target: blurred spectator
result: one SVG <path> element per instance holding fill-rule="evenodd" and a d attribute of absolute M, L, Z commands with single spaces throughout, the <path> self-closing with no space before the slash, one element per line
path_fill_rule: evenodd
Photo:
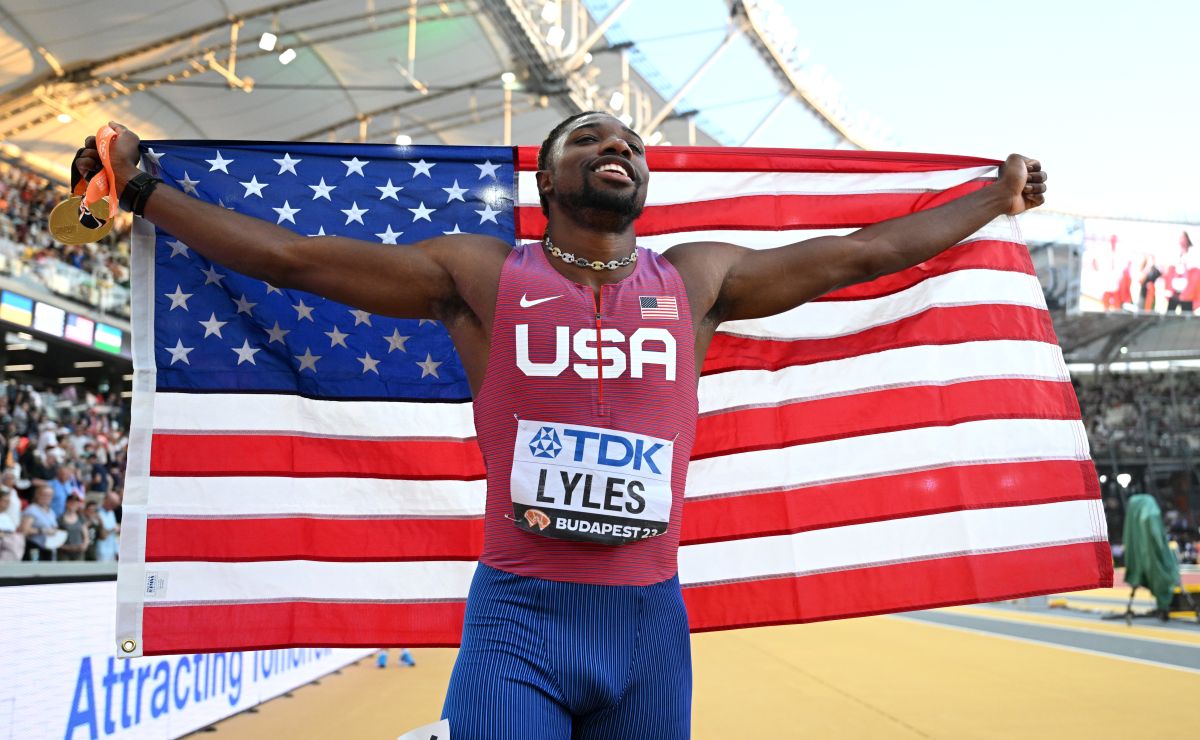
<path fill-rule="evenodd" d="M 88 527 L 81 513 L 84 501 L 82 494 L 72 493 L 67 499 L 65 512 L 60 516 L 58 522 L 59 528 L 67 533 L 67 540 L 57 549 L 57 559 L 73 561 L 83 560 L 89 544 L 88 537 Z"/>
<path fill-rule="evenodd" d="M 49 485 L 43 484 L 35 488 L 34 501 L 25 508 L 19 531 L 26 539 L 26 558 L 32 560 L 54 560 L 54 550 L 47 547 L 47 536 L 56 534 L 58 530 L 57 518 L 50 508 L 53 492 Z"/>
<path fill-rule="evenodd" d="M 95 450 L 95 444 L 89 443 L 84 454 L 84 468 L 87 472 L 86 477 L 87 483 L 86 488 L 89 493 L 100 493 L 105 494 L 112 490 L 112 476 L 109 466 L 100 460 L 100 456 Z"/>
<path fill-rule="evenodd" d="M 65 461 L 58 465 L 55 477 L 50 484 L 54 494 L 51 507 L 56 515 L 61 517 L 65 510 L 67 500 L 70 495 L 77 494 L 82 498 L 84 493 L 83 488 L 75 475 L 74 467 Z"/>
<path fill-rule="evenodd" d="M 117 519 L 116 510 L 120 505 L 120 497 L 114 493 L 109 493 L 105 497 L 97 513 L 98 534 L 95 552 L 97 561 L 105 562 L 117 560 L 119 551 L 119 536 L 120 526 Z"/>
<path fill-rule="evenodd" d="M 15 475 L 10 471 L 6 471 L 0 478 L 0 561 L 18 561 L 23 558 L 25 550 L 25 536 L 17 531 L 21 525 L 21 501 L 15 487 Z"/>
<path fill-rule="evenodd" d="M 88 561 L 97 561 L 96 546 L 102 525 L 99 516 L 99 506 L 97 501 L 93 500 L 88 500 L 85 504 L 83 515 L 84 520 L 88 533 L 88 545 L 85 552 L 85 559 Z"/>

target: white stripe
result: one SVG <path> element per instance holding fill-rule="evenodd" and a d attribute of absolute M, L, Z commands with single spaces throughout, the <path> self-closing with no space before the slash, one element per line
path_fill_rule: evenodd
<path fill-rule="evenodd" d="M 812 399 L 899 386 L 942 384 L 982 378 L 1020 378 L 1066 381 L 1070 378 L 1057 345 L 1033 341 L 993 340 L 941 345 L 926 345 L 894 349 L 837 360 L 783 368 L 779 370 L 739 370 L 701 377 L 699 388 L 699 404 L 701 413 L 794 400 Z"/>
<path fill-rule="evenodd" d="M 637 240 L 639 245 L 660 253 L 677 244 L 696 242 L 713 242 L 734 244 L 753 249 L 765 249 L 783 246 L 822 236 L 837 236 L 849 234 L 857 230 L 852 228 L 838 229 L 806 229 L 773 231 L 743 230 L 708 230 L 684 231 L 648 236 L 639 236 Z M 1003 216 L 994 220 L 963 241 L 992 240 L 1019 243 L 1024 243 L 1018 231 L 1016 219 L 1009 216 Z"/>
<path fill-rule="evenodd" d="M 201 602 L 236 603 L 286 600 L 345 601 L 408 601 L 462 599 L 466 594 L 477 563 L 470 561 L 368 562 L 342 563 L 300 560 L 230 563 L 208 562 L 167 562 L 146 564 L 146 574 L 165 575 L 165 587 L 156 594 L 145 596 L 146 605 Z M 118 581 L 127 578 L 126 564 L 118 565 Z M 197 636 L 197 644 L 206 642 L 205 638 Z"/>
<path fill-rule="evenodd" d="M 1082 422 L 1074 420 L 1016 419 L 989 419 L 948 426 L 923 427 L 771 449 L 751 451 L 691 461 L 685 495 L 689 498 L 725 495 L 737 492 L 784 490 L 826 482 L 866 478 L 912 470 L 922 470 L 951 465 L 1029 460 L 1087 460 L 1088 454 Z"/>
<path fill-rule="evenodd" d="M 1103 516 L 1100 502 L 1090 500 L 971 510 L 882 521 L 785 535 L 684 546 L 679 551 L 680 580 L 685 585 L 791 574 L 815 573 L 914 560 L 1050 546 L 1059 543 L 1102 540 L 1103 533 L 1097 532 L 1093 523 Z"/>
<path fill-rule="evenodd" d="M 1042 290 L 1036 276 L 1015 272 L 974 269 L 958 271 L 930 278 L 899 292 L 880 297 L 855 300 L 807 303 L 780 314 L 753 320 L 725 322 L 718 330 L 733 335 L 777 339 L 817 339 L 843 336 L 897 321 L 935 307 L 945 307 L 994 304 L 1025 306 L 1045 310 L 1046 306 Z"/>
<path fill-rule="evenodd" d="M 282 515 L 408 517 L 453 517 L 480 516 L 484 513 L 486 481 L 408 481 L 361 478 L 193 477 L 164 477 L 151 478 L 151 502 L 147 509 L 148 517 L 245 517 Z"/>
<path fill-rule="evenodd" d="M 284 394 L 213 394 L 157 393 L 155 408 L 155 431 L 217 431 L 278 432 L 324 436 L 340 434 L 355 438 L 445 437 L 469 438 L 475 436 L 471 403 L 425 403 L 319 400 Z"/>
<path fill-rule="evenodd" d="M 654 171 L 650 175 L 646 205 L 651 206 L 701 202 L 727 198 L 761 195 L 843 195 L 895 192 L 941 191 L 976 179 L 996 177 L 997 169 L 994 165 L 970 168 L 922 172 L 876 173 L 829 173 L 761 172 Z M 520 171 L 518 175 L 518 205 L 540 205 L 535 171 Z"/>

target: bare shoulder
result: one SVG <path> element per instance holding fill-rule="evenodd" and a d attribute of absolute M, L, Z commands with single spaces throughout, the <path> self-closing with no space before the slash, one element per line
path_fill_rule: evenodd
<path fill-rule="evenodd" d="M 744 247 L 722 242 L 688 242 L 672 246 L 663 253 L 663 257 L 678 270 L 683 280 L 695 318 L 706 317 L 720 307 L 716 305 L 722 287 L 731 267 L 746 250 Z"/>
<path fill-rule="evenodd" d="M 511 244 L 498 238 L 484 235 L 462 233 L 447 235 L 430 239 L 422 243 L 423 248 L 435 259 L 448 269 L 461 265 L 502 263 L 513 248 Z"/>

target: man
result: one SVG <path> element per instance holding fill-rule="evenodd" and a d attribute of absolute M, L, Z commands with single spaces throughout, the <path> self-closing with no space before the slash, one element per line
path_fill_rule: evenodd
<path fill-rule="evenodd" d="M 21 561 L 25 551 L 25 536 L 17 531 L 21 524 L 22 512 L 21 502 L 16 489 L 16 475 L 11 471 L 5 471 L 0 477 L 0 561 Z"/>
<path fill-rule="evenodd" d="M 683 243 L 661 255 L 636 247 L 634 223 L 644 206 L 649 174 L 640 137 L 611 115 L 591 112 L 563 120 L 541 145 L 537 183 L 549 224 L 544 242 L 517 247 L 491 237 L 463 234 L 439 237 L 400 249 L 336 237 L 308 238 L 191 198 L 178 191 L 135 179 L 138 138 L 122 127 L 112 150 L 116 189 L 151 221 L 217 263 L 276 285 L 306 290 L 376 314 L 441 320 L 454 342 L 474 395 L 475 424 L 488 471 L 484 548 L 467 603 L 463 638 L 444 708 L 454 738 L 688 737 L 690 720 L 689 630 L 676 572 L 684 484 L 697 418 L 697 378 L 707 348 L 719 323 L 781 313 L 829 291 L 923 262 L 999 217 L 1042 204 L 1046 178 L 1037 162 L 1012 155 L 997 183 L 936 209 L 866 228 L 845 237 L 822 237 L 776 249 L 756 251 L 724 243 Z M 640 476 L 618 478 L 605 472 L 617 455 L 636 462 Z M 665 297 L 679 309 L 643 317 L 644 296 Z M 81 174 L 99 166 L 91 139 L 76 160 Z M 561 454 L 575 465 L 550 474 L 538 462 Z"/>
<path fill-rule="evenodd" d="M 120 525 L 118 521 L 116 511 L 121 503 L 120 497 L 115 493 L 109 493 L 104 497 L 97 515 L 98 528 L 94 551 L 96 560 L 100 562 L 109 562 L 117 560 L 119 551 L 119 539 Z"/>
<path fill-rule="evenodd" d="M 59 465 L 55 472 L 55 477 L 50 483 L 53 493 L 51 508 L 57 516 L 62 516 L 65 510 L 68 497 L 73 494 L 77 494 L 82 498 L 84 494 L 84 490 L 75 476 L 74 466 L 64 463 Z"/>

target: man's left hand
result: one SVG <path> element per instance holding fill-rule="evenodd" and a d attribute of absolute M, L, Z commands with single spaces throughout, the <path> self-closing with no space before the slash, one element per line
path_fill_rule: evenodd
<path fill-rule="evenodd" d="M 1011 201 L 1007 211 L 1008 215 L 1015 215 L 1044 204 L 1047 175 L 1042 169 L 1039 161 L 1016 154 L 1011 154 L 1000 168 L 998 181 L 996 185 L 1011 194 Z"/>

